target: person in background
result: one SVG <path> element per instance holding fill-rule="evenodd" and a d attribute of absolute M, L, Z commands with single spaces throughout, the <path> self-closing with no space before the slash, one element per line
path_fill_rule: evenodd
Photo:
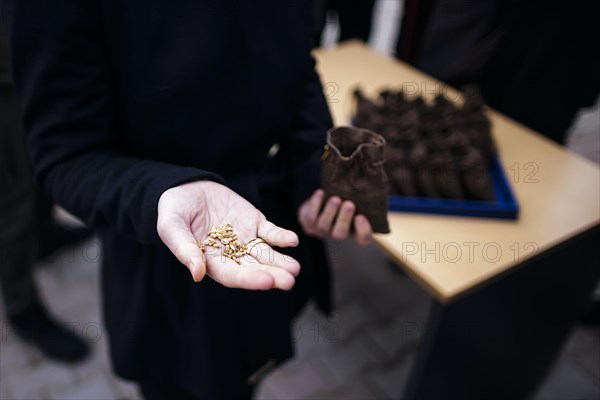
<path fill-rule="evenodd" d="M 364 42 L 368 42 L 371 30 L 374 5 L 376 0 L 314 0 L 314 43 L 315 47 L 320 46 L 322 33 L 327 21 L 327 14 L 333 11 L 337 12 L 340 30 L 339 43 L 351 39 L 358 39 Z"/>
<path fill-rule="evenodd" d="M 39 294 L 34 280 L 33 271 L 34 263 L 50 256 L 64 247 L 76 244 L 89 237 L 92 233 L 86 228 L 64 228 L 54 220 L 52 213 L 52 204 L 35 186 L 25 144 L 25 136 L 20 123 L 17 99 L 9 81 L 7 54 L 2 33 L 0 33 L 0 228 L 0 284 L 5 312 L 14 332 L 21 338 L 39 348 L 46 357 L 65 362 L 75 362 L 84 359 L 89 352 L 89 347 L 82 339 L 69 331 L 66 325 L 55 319 L 47 310 Z"/>
<path fill-rule="evenodd" d="M 596 22 L 597 8 L 594 2 L 535 1 L 518 0 L 514 1 L 488 0 L 479 2 L 447 0 L 433 0 L 421 1 L 407 0 L 397 50 L 397 56 L 438 79 L 458 87 L 473 83 L 479 85 L 487 101 L 492 107 L 537 131 L 558 143 L 564 144 L 567 131 L 579 109 L 593 105 L 600 91 L 600 56 L 593 50 L 600 35 L 600 25 Z"/>

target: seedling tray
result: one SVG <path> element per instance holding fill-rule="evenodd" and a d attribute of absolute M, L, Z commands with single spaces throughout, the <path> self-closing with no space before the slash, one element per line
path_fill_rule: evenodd
<path fill-rule="evenodd" d="M 496 201 L 492 202 L 482 201 L 446 199 L 419 197 L 401 196 L 391 195 L 389 198 L 389 209 L 393 211 L 397 211 L 454 215 L 517 220 L 519 212 L 519 205 L 513 193 L 510 185 L 498 156 L 496 156 L 493 161 L 488 173 L 493 184 Z"/>

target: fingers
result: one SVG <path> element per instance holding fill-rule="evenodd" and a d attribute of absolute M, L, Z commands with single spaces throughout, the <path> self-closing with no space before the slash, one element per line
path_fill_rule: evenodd
<path fill-rule="evenodd" d="M 190 229 L 182 218 L 175 216 L 159 217 L 157 224 L 157 231 L 160 238 L 181 263 L 188 267 L 195 282 L 199 282 L 204 278 L 206 271 L 206 261 L 202 252 L 199 248 L 195 238 Z"/>
<path fill-rule="evenodd" d="M 371 243 L 373 234 L 371 226 L 367 218 L 361 214 L 353 215 L 356 211 L 356 207 L 352 201 L 343 201 L 337 196 L 330 197 L 322 211 L 321 209 L 324 198 L 324 191 L 320 189 L 315 192 L 311 198 L 302 205 L 299 211 L 299 222 L 306 233 L 321 238 L 325 238 L 330 237 L 336 240 L 345 240 L 350 234 L 352 225 L 354 222 L 355 232 L 355 239 L 358 244 L 365 246 Z"/>
<path fill-rule="evenodd" d="M 240 265 L 230 259 L 218 254 L 209 254 L 207 251 L 207 274 L 216 281 L 229 288 L 238 288 L 250 290 L 268 290 L 273 288 L 275 283 L 274 277 L 266 271 L 255 268 L 251 268 L 246 265 Z"/>
<path fill-rule="evenodd" d="M 244 258 L 244 260 L 251 264 L 261 264 L 281 268 L 294 276 L 298 275 L 300 271 L 300 265 L 298 261 L 291 257 L 276 251 L 266 244 L 262 243 L 252 247 L 249 252 L 250 256 Z"/>
<path fill-rule="evenodd" d="M 316 233 L 314 227 L 319 216 L 319 213 L 321 209 L 324 198 L 324 191 L 321 189 L 317 189 L 313 194 L 309 200 L 302 205 L 299 211 L 299 221 L 302 227 L 307 233 L 314 234 Z"/>
<path fill-rule="evenodd" d="M 242 258 L 239 264 L 230 259 L 220 255 L 221 254 L 207 252 L 207 272 L 214 280 L 227 287 L 232 288 L 240 288 L 250 290 L 268 290 L 274 288 L 284 290 L 290 290 L 295 283 L 295 279 L 293 275 L 285 269 L 275 266 L 262 264 L 255 259 L 249 256 Z"/>
<path fill-rule="evenodd" d="M 267 273 L 271 276 L 273 280 L 273 284 L 272 288 L 280 289 L 285 291 L 289 290 L 294 286 L 295 282 L 295 277 L 289 272 L 282 268 L 258 263 L 254 259 L 254 262 L 247 262 L 249 261 L 246 257 L 241 263 L 241 268 L 245 268 L 249 269 Z"/>
<path fill-rule="evenodd" d="M 337 196 L 331 196 L 327 202 L 320 216 L 318 217 L 315 228 L 317 234 L 323 237 L 328 236 L 339 207 L 341 203 L 341 199 Z"/>
<path fill-rule="evenodd" d="M 299 241 L 297 234 L 292 231 L 281 228 L 270 222 L 265 219 L 261 222 L 259 224 L 257 231 L 257 235 L 264 240 L 270 245 L 280 247 L 294 247 L 298 245 Z"/>
<path fill-rule="evenodd" d="M 343 240 L 347 238 L 350 232 L 352 222 L 355 210 L 355 206 L 353 202 L 349 201 L 344 201 L 342 204 L 335 223 L 331 232 L 331 237 L 336 240 Z"/>
<path fill-rule="evenodd" d="M 366 246 L 371 243 L 373 233 L 372 228 L 369 221 L 365 216 L 361 214 L 357 214 L 354 218 L 355 234 L 355 239 L 357 243 L 363 246 Z"/>

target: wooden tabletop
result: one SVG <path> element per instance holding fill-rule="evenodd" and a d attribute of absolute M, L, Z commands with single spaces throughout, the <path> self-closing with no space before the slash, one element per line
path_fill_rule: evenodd
<path fill-rule="evenodd" d="M 490 281 L 530 257 L 546 250 L 598 224 L 600 220 L 600 171 L 597 165 L 571 152 L 498 112 L 489 111 L 493 132 L 505 170 L 520 205 L 520 215 L 518 221 L 394 212 L 388 213 L 392 234 L 376 235 L 375 242 L 415 279 L 422 284 L 441 302 L 447 302 Z M 352 90 L 359 85 L 368 95 L 374 95 L 382 88 L 404 88 L 405 92 L 416 92 L 430 99 L 441 91 L 450 99 L 460 99 L 460 94 L 431 77 L 401 62 L 375 53 L 359 42 L 350 42 L 335 48 L 314 51 L 318 68 L 336 125 L 347 125 L 350 119 Z"/>

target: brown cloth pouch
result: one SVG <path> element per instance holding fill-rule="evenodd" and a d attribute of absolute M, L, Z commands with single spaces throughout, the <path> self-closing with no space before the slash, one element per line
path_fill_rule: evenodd
<path fill-rule="evenodd" d="M 327 144 L 323 158 L 322 183 L 326 199 L 336 194 L 344 200 L 352 200 L 356 206 L 356 212 L 365 215 L 370 222 L 374 232 L 383 233 L 390 233 L 387 219 L 389 187 L 388 180 L 384 167 L 384 153 L 385 139 L 380 135 L 366 129 L 351 127 L 339 127 L 330 129 L 327 133 Z"/>

